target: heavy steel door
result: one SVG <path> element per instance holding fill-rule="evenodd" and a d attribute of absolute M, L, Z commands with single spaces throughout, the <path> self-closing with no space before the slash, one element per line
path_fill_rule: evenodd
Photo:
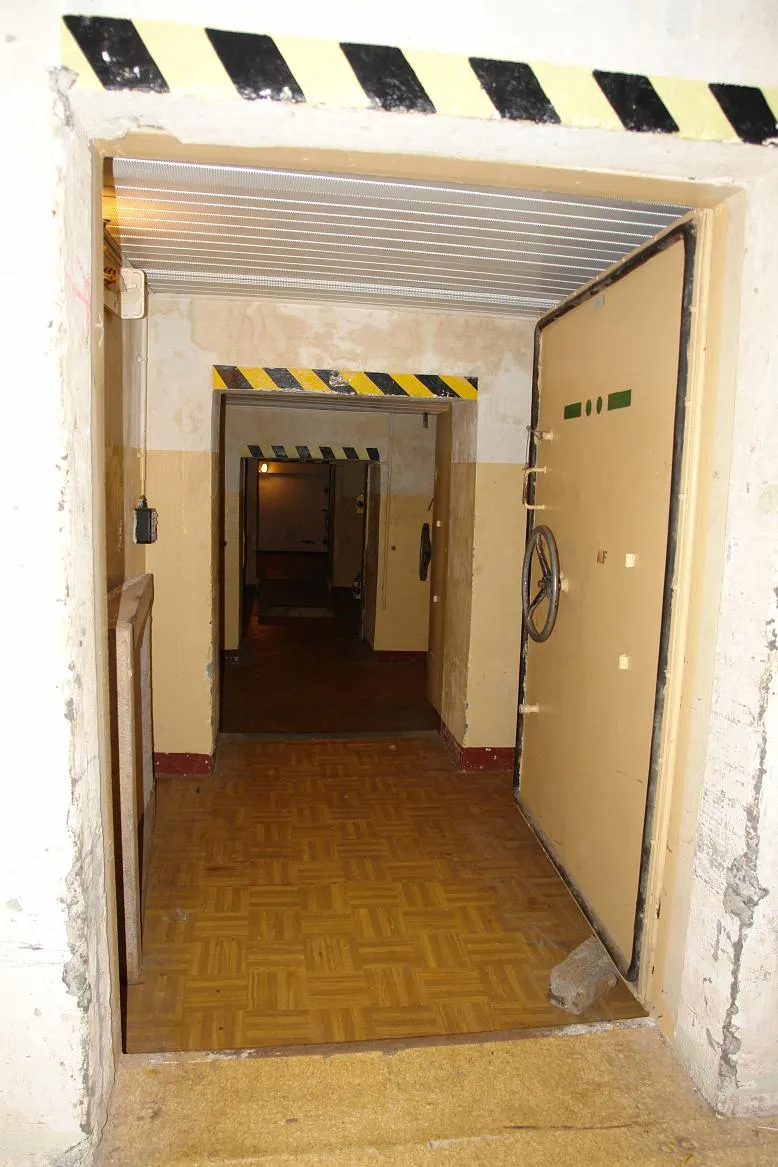
<path fill-rule="evenodd" d="M 675 492 L 682 437 L 686 324 L 693 232 L 687 225 L 632 259 L 576 300 L 540 322 L 537 335 L 533 435 L 525 495 L 530 512 L 525 580 L 525 619 L 517 759 L 518 800 L 624 972 L 636 977 L 644 875 L 646 870 L 653 768 L 663 689 L 673 561 Z M 554 542 L 559 558 L 558 607 L 553 627 L 550 608 L 554 593 Z"/>

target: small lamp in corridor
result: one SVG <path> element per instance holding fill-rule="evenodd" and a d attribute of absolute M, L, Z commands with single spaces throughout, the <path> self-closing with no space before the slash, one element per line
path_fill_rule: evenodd
<path fill-rule="evenodd" d="M 266 462 L 262 462 L 259 468 L 259 472 L 262 474 L 266 474 L 268 471 L 268 465 Z"/>

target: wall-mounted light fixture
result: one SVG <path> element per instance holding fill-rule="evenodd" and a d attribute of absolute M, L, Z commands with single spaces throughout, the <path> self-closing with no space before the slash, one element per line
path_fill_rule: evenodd
<path fill-rule="evenodd" d="M 268 465 L 266 462 L 262 462 L 259 468 L 259 472 L 262 474 L 266 474 L 268 471 Z"/>

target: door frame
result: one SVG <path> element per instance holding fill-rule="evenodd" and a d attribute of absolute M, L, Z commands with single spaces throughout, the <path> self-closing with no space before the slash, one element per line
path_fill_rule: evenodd
<path fill-rule="evenodd" d="M 248 480 L 248 459 L 242 458 L 240 464 L 239 530 L 238 540 L 239 546 L 239 581 L 238 604 L 238 626 L 239 648 L 244 634 L 245 606 L 245 581 L 247 557 L 246 532 L 246 515 Z"/>
<path fill-rule="evenodd" d="M 701 216 L 693 213 L 595 280 L 539 320 L 535 328 L 530 432 L 528 446 L 528 467 L 536 466 L 537 442 L 534 437 L 539 415 L 539 365 L 541 332 L 545 327 L 600 293 L 681 239 L 684 247 L 684 260 L 678 369 L 675 404 L 668 529 L 655 700 L 632 953 L 628 968 L 624 969 L 598 917 L 582 897 L 565 866 L 556 859 L 546 838 L 520 801 L 523 724 L 522 708 L 525 695 L 528 639 L 526 625 L 522 624 L 518 698 L 517 731 L 514 767 L 514 797 L 525 818 L 609 954 L 628 982 L 635 984 L 640 977 L 649 904 L 652 857 L 661 840 L 656 837 L 656 809 L 660 786 L 665 780 L 663 750 L 670 714 L 679 715 L 680 686 L 677 691 L 677 704 L 671 711 L 667 692 L 677 600 L 674 585 L 681 567 L 683 548 L 679 548 L 679 532 L 683 511 L 694 505 L 693 500 L 682 500 L 681 486 L 684 475 L 688 409 L 691 387 L 690 368 L 694 341 L 702 338 L 693 334 L 693 314 L 700 276 L 698 265 Z M 534 504 L 536 475 L 528 475 L 527 503 Z M 534 511 L 527 509 L 526 539 L 534 527 Z"/>
<path fill-rule="evenodd" d="M 367 463 L 365 478 L 364 505 L 362 531 L 362 550 L 360 574 L 360 608 L 359 637 L 360 641 L 366 640 L 366 589 L 367 565 L 370 539 L 375 538 L 377 545 L 380 538 L 380 523 L 376 523 L 374 532 L 369 521 L 370 515 L 371 500 L 376 494 L 380 497 L 380 487 L 381 465 L 380 461 Z"/>

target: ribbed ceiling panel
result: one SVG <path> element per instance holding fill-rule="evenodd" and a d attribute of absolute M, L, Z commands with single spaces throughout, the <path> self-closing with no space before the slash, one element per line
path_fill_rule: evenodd
<path fill-rule="evenodd" d="M 675 205 L 588 199 L 535 192 L 469 188 L 436 184 L 114 158 L 113 189 L 106 189 L 104 217 L 127 262 L 145 270 L 151 291 L 184 294 L 274 295 L 282 298 L 415 305 L 429 308 L 539 315 L 680 217 L 687 208 Z"/>

